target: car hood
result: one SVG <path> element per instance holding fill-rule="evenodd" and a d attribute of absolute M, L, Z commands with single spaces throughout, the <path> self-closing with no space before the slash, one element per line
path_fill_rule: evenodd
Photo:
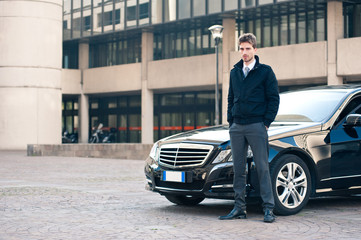
<path fill-rule="evenodd" d="M 215 143 L 220 143 L 225 142 L 229 140 L 229 135 L 228 126 L 224 125 L 220 125 L 220 126 L 209 127 L 185 132 L 170 136 L 161 140 L 161 142 L 165 141 L 178 142 L 183 142 L 181 141 L 188 142 L 201 142 L 206 143 L 204 142 Z"/>
<path fill-rule="evenodd" d="M 291 122 L 293 123 L 287 122 L 278 122 L 276 123 L 272 123 L 272 124 L 268 131 L 269 139 L 270 141 L 273 140 L 285 137 L 293 136 L 303 134 L 309 133 L 317 131 L 321 131 L 322 123 L 314 122 Z"/>
<path fill-rule="evenodd" d="M 181 133 L 164 138 L 159 142 L 197 142 L 217 144 L 223 143 L 229 140 L 229 129 L 227 125 L 221 125 L 217 126 L 199 129 Z M 284 137 L 286 137 L 313 132 L 321 130 L 321 123 L 307 122 L 287 123 L 289 122 L 278 122 L 272 124 L 268 131 L 270 141 Z"/>

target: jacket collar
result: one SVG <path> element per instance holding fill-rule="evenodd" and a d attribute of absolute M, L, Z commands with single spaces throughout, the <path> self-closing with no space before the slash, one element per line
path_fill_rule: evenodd
<path fill-rule="evenodd" d="M 238 68 L 242 70 L 243 68 L 243 64 L 244 64 L 243 60 L 241 60 L 233 66 L 236 68 Z M 256 62 L 255 65 L 253 69 L 255 69 L 259 66 L 260 62 L 259 64 L 259 58 L 256 54 L 255 57 Z"/>

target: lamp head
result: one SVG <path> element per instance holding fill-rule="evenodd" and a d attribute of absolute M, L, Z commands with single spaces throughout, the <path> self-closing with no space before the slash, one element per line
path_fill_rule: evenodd
<path fill-rule="evenodd" d="M 214 39 L 221 39 L 223 35 L 223 33 L 222 33 L 224 28 L 222 27 L 224 26 L 218 25 L 214 25 L 210 27 L 209 26 L 208 30 L 211 31 L 212 35 Z"/>

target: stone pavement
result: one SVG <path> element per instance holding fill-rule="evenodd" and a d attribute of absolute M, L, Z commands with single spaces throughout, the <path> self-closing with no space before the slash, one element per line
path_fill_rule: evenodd
<path fill-rule="evenodd" d="M 349 198 L 324 198 L 310 201 L 306 208 L 297 215 L 289 216 L 279 216 L 274 224 L 264 224 L 260 206 L 255 205 L 248 208 L 249 219 L 243 220 L 219 221 L 217 217 L 225 214 L 232 209 L 232 201 L 218 200 L 206 200 L 198 206 L 192 207 L 176 206 L 158 194 L 146 191 L 143 171 L 144 161 L 89 158 L 44 157 L 27 157 L 25 152 L 17 152 L 1 151 L 0 156 L 0 239 L 8 240 L 57 239 L 102 239 L 258 239 L 361 239 L 361 196 Z"/>

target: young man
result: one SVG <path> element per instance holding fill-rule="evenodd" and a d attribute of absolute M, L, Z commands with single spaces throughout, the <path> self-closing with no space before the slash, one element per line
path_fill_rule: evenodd
<path fill-rule="evenodd" d="M 233 210 L 228 215 L 219 217 L 220 220 L 226 220 L 239 218 L 246 219 L 246 204 L 245 200 L 246 180 L 246 160 L 248 145 L 251 147 L 260 185 L 260 193 L 263 201 L 264 219 L 265 222 L 272 222 L 276 219 L 273 213 L 274 203 L 274 199 L 269 171 L 268 154 L 268 128 L 278 112 L 279 102 L 278 84 L 274 73 L 270 66 L 260 63 L 258 58 L 255 54 L 257 50 L 256 45 L 256 37 L 250 33 L 242 35 L 239 39 L 239 44 L 242 60 L 238 62 L 230 72 L 230 81 L 228 97 L 227 119 L 230 126 L 230 135 L 232 154 L 233 158 L 235 203 Z"/>

